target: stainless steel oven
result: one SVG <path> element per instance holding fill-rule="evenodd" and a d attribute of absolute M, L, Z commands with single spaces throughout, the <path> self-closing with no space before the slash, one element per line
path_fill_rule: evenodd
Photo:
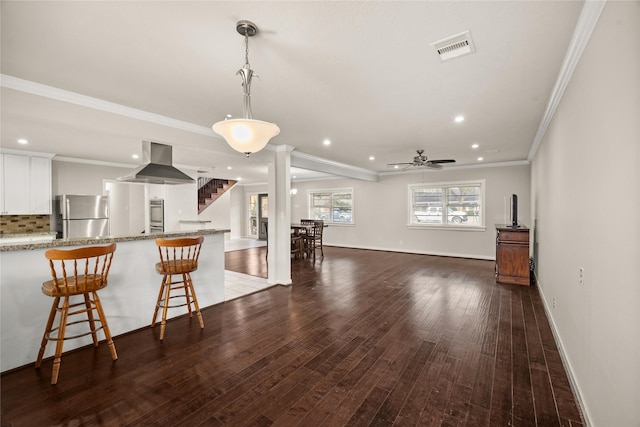
<path fill-rule="evenodd" d="M 153 199 L 149 201 L 150 225 L 150 233 L 160 233 L 164 232 L 164 199 Z"/>

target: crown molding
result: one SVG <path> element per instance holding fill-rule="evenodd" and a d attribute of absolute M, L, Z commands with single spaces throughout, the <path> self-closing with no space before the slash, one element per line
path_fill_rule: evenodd
<path fill-rule="evenodd" d="M 555 85 L 552 91 L 550 98 L 536 134 L 533 141 L 527 160 L 531 162 L 534 158 L 548 128 L 553 118 L 567 86 L 571 79 L 576 66 L 577 65 L 595 27 L 603 9 L 606 4 L 606 0 L 586 0 L 584 4 L 561 68 Z"/>
<path fill-rule="evenodd" d="M 291 166 L 340 176 L 350 178 L 374 182 L 378 181 L 378 172 L 326 159 L 297 151 L 291 151 Z"/>
<path fill-rule="evenodd" d="M 52 160 L 55 161 L 71 163 L 90 164 L 94 165 L 115 167 L 132 169 L 141 165 L 137 165 L 125 164 L 121 163 L 104 161 L 89 159 L 77 158 L 73 157 L 61 156 L 55 155 Z"/>
<path fill-rule="evenodd" d="M 421 168 L 414 168 L 402 171 L 379 172 L 379 176 L 387 176 L 426 172 L 435 173 L 439 173 L 444 171 L 455 170 L 480 169 L 503 167 L 517 166 L 530 165 L 530 162 L 526 160 L 518 160 L 516 161 L 511 161 L 487 163 L 472 164 L 455 166 L 448 166 L 443 169 L 431 169 L 427 167 Z"/>
<path fill-rule="evenodd" d="M 0 147 L 0 153 L 5 154 L 9 154 L 29 156 L 38 157 L 43 157 L 51 159 L 55 156 L 55 153 L 41 152 L 5 148 Z"/>
<path fill-rule="evenodd" d="M 81 106 L 143 121 L 220 139 L 222 138 L 215 134 L 211 128 L 202 126 L 168 117 L 133 108 L 96 98 L 69 91 L 0 73 L 0 86 L 11 89 Z"/>

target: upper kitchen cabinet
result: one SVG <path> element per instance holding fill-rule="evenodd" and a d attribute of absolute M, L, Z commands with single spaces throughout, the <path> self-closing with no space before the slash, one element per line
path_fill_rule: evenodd
<path fill-rule="evenodd" d="M 0 174 L 0 211 L 1 215 L 42 214 L 46 215 L 51 214 L 51 159 L 54 154 L 44 153 L 36 153 L 5 150 L 0 156 L 2 170 Z"/>

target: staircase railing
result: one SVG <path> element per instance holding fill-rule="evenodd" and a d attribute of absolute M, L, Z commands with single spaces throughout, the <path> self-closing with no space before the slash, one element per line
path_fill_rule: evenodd
<path fill-rule="evenodd" d="M 198 213 L 202 212 L 206 208 L 229 188 L 234 185 L 236 181 L 203 177 L 198 177 Z"/>

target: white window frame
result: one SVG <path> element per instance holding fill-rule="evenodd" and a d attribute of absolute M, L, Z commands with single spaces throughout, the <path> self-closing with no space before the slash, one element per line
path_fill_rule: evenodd
<path fill-rule="evenodd" d="M 331 193 L 332 198 L 332 202 L 330 210 L 332 213 L 334 208 L 333 203 L 333 195 L 336 193 L 350 193 L 352 202 L 351 207 L 351 222 L 334 222 L 332 214 L 328 220 L 324 220 L 325 224 L 329 224 L 339 226 L 351 226 L 355 225 L 355 196 L 354 191 L 352 187 L 347 187 L 345 188 L 319 189 L 311 189 L 307 191 L 308 217 L 312 219 L 314 218 L 313 211 L 313 195 L 319 193 Z"/>
<path fill-rule="evenodd" d="M 486 198 L 485 195 L 485 180 L 469 180 L 467 181 L 458 181 L 410 184 L 408 186 L 407 227 L 415 229 L 433 229 L 444 230 L 467 231 L 486 231 L 485 219 Z M 415 220 L 413 198 L 413 191 L 417 189 L 439 188 L 443 190 L 443 195 L 442 206 L 445 210 L 448 207 L 446 199 L 446 189 L 452 187 L 463 187 L 466 186 L 480 186 L 479 196 L 480 200 L 479 220 L 479 224 L 472 225 L 468 225 L 444 223 L 420 223 Z"/>

